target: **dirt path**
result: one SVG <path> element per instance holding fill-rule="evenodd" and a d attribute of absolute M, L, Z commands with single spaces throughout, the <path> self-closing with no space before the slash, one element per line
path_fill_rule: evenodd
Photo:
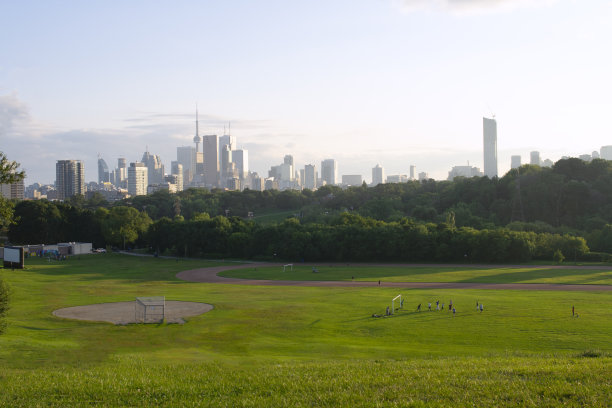
<path fill-rule="evenodd" d="M 177 278 L 192 282 L 251 285 L 278 286 L 317 287 L 379 287 L 378 281 L 367 282 L 359 281 L 355 282 L 343 281 L 298 281 L 227 278 L 218 276 L 220 272 L 229 270 L 250 268 L 256 267 L 282 266 L 282 264 L 270 263 L 262 263 L 258 264 L 248 264 L 221 266 L 189 270 L 178 273 Z M 566 284 L 522 283 L 486 283 L 442 282 L 388 282 L 380 281 L 380 287 L 416 288 L 433 289 L 484 289 L 507 290 L 535 290 L 558 291 L 612 291 L 612 285 L 588 285 Z M 386 267 L 390 266 L 435 267 L 465 267 L 470 265 L 456 265 L 442 264 L 438 265 L 428 264 L 396 264 L 392 265 L 386 264 L 379 265 L 367 264 L 369 266 L 375 266 Z M 531 266 L 532 268 L 551 269 L 612 269 L 608 267 L 574 266 Z M 511 266 L 505 265 L 478 265 L 477 268 L 497 268 L 501 267 L 510 268 L 529 268 L 530 266 L 520 265 Z M 339 265 L 351 265 L 349 264 L 335 264 Z"/>

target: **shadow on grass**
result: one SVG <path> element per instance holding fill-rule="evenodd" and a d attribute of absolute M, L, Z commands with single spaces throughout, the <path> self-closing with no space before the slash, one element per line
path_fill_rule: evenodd
<path fill-rule="evenodd" d="M 531 269 L 526 271 L 510 271 L 491 275 L 469 278 L 458 281 L 464 283 L 529 283 L 529 281 L 533 281 L 541 279 L 555 279 L 549 283 L 574 284 L 612 284 L 612 271 L 604 270 L 559 269 Z M 584 279 L 577 280 L 575 275 L 580 275 Z M 601 280 L 609 280 L 609 283 L 602 283 Z M 562 280 L 566 277 L 571 277 L 564 281 Z M 608 275 L 605 279 L 602 274 Z"/>
<path fill-rule="evenodd" d="M 184 284 L 189 282 L 175 278 L 178 272 L 191 269 L 223 265 L 226 263 L 202 260 L 194 260 L 170 259 L 147 257 L 141 257 L 118 254 L 93 254 L 89 255 L 73 256 L 64 261 L 49 261 L 45 258 L 27 258 L 26 263 L 26 271 L 37 274 L 51 276 L 78 276 L 79 280 L 126 280 L 136 282 L 144 282 L 161 281 Z"/>

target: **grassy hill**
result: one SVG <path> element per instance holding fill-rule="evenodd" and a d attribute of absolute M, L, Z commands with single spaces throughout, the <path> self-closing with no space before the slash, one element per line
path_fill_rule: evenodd
<path fill-rule="evenodd" d="M 401 290 L 406 307 L 391 318 L 371 318 L 372 313 L 382 313 L 399 290 L 390 288 L 322 288 L 228 285 L 185 282 L 174 278 L 177 271 L 219 264 L 202 261 L 181 261 L 109 254 L 85 256 L 60 263 L 31 258 L 25 271 L 1 270 L 0 276 L 12 286 L 13 296 L 7 331 L 0 339 L 0 406 L 343 406 L 605 406 L 612 398 L 610 371 L 612 367 L 612 296 L 607 292 L 556 292 L 476 290 Z M 50 313 L 61 307 L 128 300 L 147 295 L 165 295 L 167 299 L 207 302 L 216 306 L 211 312 L 189 319 L 185 325 L 168 324 L 115 326 L 111 324 L 58 319 Z M 446 302 L 451 298 L 457 309 L 455 317 L 448 311 L 416 312 L 414 307 L 438 300 Z M 485 312 L 475 312 L 475 301 L 485 303 Z M 580 317 L 571 318 L 571 306 L 575 305 Z"/>

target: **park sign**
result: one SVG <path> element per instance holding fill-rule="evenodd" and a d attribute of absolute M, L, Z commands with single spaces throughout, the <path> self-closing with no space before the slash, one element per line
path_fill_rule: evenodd
<path fill-rule="evenodd" d="M 12 269 L 16 268 L 23 269 L 24 267 L 24 247 L 4 247 L 4 260 L 3 264 L 4 268 L 12 268 Z"/>

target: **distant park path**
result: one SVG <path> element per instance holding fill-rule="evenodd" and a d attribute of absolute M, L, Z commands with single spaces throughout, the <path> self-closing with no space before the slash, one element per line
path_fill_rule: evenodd
<path fill-rule="evenodd" d="M 230 265 L 202 268 L 183 271 L 176 274 L 177 278 L 191 282 L 271 286 L 320 287 L 378 287 L 379 281 L 301 281 L 277 280 L 246 279 L 219 277 L 218 273 L 230 270 L 260 267 L 283 267 L 278 263 L 249 263 L 251 264 Z M 612 285 L 528 283 L 482 283 L 460 282 L 386 282 L 382 280 L 379 285 L 383 287 L 438 289 L 483 289 L 506 290 L 535 290 L 558 291 L 612 291 Z M 578 269 L 593 270 L 612 269 L 612 267 L 600 266 L 577 266 L 555 265 L 551 266 L 503 265 L 426 264 L 357 264 L 361 266 L 374 266 L 387 267 L 391 266 L 406 267 L 466 267 L 473 266 L 479 268 L 527 268 L 550 269 Z M 352 264 L 342 263 L 336 265 L 349 266 Z"/>

